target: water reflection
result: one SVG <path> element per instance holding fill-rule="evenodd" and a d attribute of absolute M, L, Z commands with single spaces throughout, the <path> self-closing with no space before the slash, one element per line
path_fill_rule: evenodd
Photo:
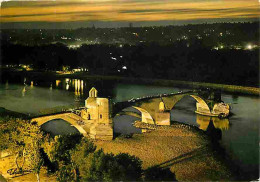
<path fill-rule="evenodd" d="M 58 88 L 60 83 L 61 83 L 61 80 L 56 80 L 56 88 Z"/>
<path fill-rule="evenodd" d="M 84 92 L 84 82 L 85 81 L 81 80 L 81 94 L 85 93 Z"/>
<path fill-rule="evenodd" d="M 66 90 L 69 90 L 69 83 L 66 83 Z"/>
<path fill-rule="evenodd" d="M 75 96 L 80 96 L 80 81 L 81 80 L 77 79 L 74 81 L 75 85 L 74 88 L 75 86 Z"/>
<path fill-rule="evenodd" d="M 234 103 L 238 102 L 238 97 L 239 99 L 238 95 L 234 95 L 236 94 L 232 95 L 232 98 L 233 102 L 236 102 Z"/>
<path fill-rule="evenodd" d="M 26 86 L 25 85 L 22 91 L 22 97 L 26 96 L 25 95 L 26 90 Z"/>
<path fill-rule="evenodd" d="M 8 90 L 9 88 L 9 84 L 7 79 L 5 86 L 5 89 Z"/>
<path fill-rule="evenodd" d="M 196 121 L 199 126 L 199 128 L 205 131 L 206 131 L 211 121 L 213 125 L 216 128 L 222 130 L 220 131 L 228 130 L 229 128 L 229 120 L 227 118 L 221 119 L 217 117 L 204 116 L 200 115 L 197 114 Z"/>
<path fill-rule="evenodd" d="M 80 79 L 73 79 L 68 78 L 64 79 L 61 83 L 61 80 L 56 80 L 56 88 L 59 88 L 60 86 L 65 90 L 69 91 L 70 90 L 74 90 L 74 94 L 76 99 L 79 99 L 79 97 L 84 95 L 84 81 Z M 59 84 L 63 83 L 62 84 L 62 85 Z"/>
<path fill-rule="evenodd" d="M 214 127 L 216 126 L 214 125 L 212 120 L 211 119 L 207 127 L 206 132 L 207 135 L 210 136 L 210 137 L 213 142 L 217 142 L 222 139 L 222 130 L 218 128 Z"/>

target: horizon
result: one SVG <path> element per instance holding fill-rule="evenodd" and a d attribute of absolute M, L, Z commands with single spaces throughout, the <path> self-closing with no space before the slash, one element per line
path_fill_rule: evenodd
<path fill-rule="evenodd" d="M 56 23 L 54 23 L 48 27 L 41 26 L 31 27 L 19 27 L 19 25 L 14 26 L 13 23 L 11 26 L 13 27 L 6 26 L 4 23 L 1 23 L 0 31 L 1 30 L 11 30 L 9 29 L 17 30 L 21 29 L 22 30 L 30 29 L 31 30 L 45 29 L 46 30 L 63 30 L 61 29 L 67 30 L 88 29 L 88 28 L 103 29 L 115 29 L 126 28 L 130 28 L 129 25 L 131 23 L 132 25 L 131 29 L 132 28 L 142 28 L 161 27 L 168 27 L 172 26 L 175 27 L 188 26 L 205 25 L 224 24 L 230 24 L 249 23 L 256 23 L 260 24 L 260 20 L 258 19 L 246 19 L 248 20 L 240 21 L 228 21 L 230 22 L 225 21 L 207 22 L 199 22 L 179 23 L 174 24 L 158 25 L 152 25 L 154 24 L 148 25 L 144 25 L 136 24 L 140 26 L 135 26 L 135 22 L 126 22 L 123 23 L 122 26 L 111 26 L 109 27 L 99 26 L 100 21 L 98 24 L 92 23 L 92 24 L 88 22 L 88 26 L 79 26 L 71 28 L 67 27 L 68 28 L 60 26 L 60 28 L 57 28 Z M 68 23 L 67 21 L 66 24 Z M 79 23 L 81 22 L 76 22 Z"/>

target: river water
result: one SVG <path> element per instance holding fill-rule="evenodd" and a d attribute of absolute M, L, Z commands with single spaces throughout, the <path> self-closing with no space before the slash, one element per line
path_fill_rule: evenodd
<path fill-rule="evenodd" d="M 150 85 L 139 85 L 120 83 L 116 83 L 112 81 L 92 80 L 66 79 L 47 81 L 44 82 L 28 80 L 24 77 L 23 82 L 19 83 L 15 81 L 5 80 L 0 85 L 0 107 L 4 107 L 9 110 L 15 111 L 32 115 L 36 115 L 42 113 L 51 108 L 57 108 L 61 106 L 74 107 L 84 106 L 84 101 L 88 96 L 88 91 L 94 86 L 97 88 L 99 97 L 106 97 L 110 98 L 112 102 L 116 102 L 128 100 L 134 98 L 151 95 L 155 95 L 165 93 L 169 93 L 188 90 L 188 89 L 173 87 L 165 87 Z M 190 97 L 183 98 L 171 111 L 171 121 L 176 121 L 194 125 L 203 130 L 207 129 L 211 120 L 213 127 L 218 131 L 219 143 L 224 149 L 227 157 L 238 166 L 241 178 L 250 180 L 259 178 L 259 134 L 260 98 L 253 96 L 222 94 L 222 99 L 225 103 L 229 103 L 232 108 L 232 115 L 227 119 L 221 119 L 202 116 L 195 114 L 196 106 L 196 101 Z M 141 131 L 133 127 L 132 123 L 140 118 L 127 115 L 121 115 L 114 118 L 114 131 L 118 133 L 130 134 L 131 133 L 140 133 Z M 63 120 L 56 120 L 48 122 L 42 126 L 44 130 L 57 134 L 73 133 L 78 131 Z M 127 108 L 126 111 L 139 112 L 133 109 Z M 59 127 L 60 131 L 56 131 Z"/>

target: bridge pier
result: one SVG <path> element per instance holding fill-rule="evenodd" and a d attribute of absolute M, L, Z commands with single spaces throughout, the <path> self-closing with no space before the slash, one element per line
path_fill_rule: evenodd
<path fill-rule="evenodd" d="M 198 101 L 196 104 L 196 106 L 197 110 L 195 112 L 202 115 L 211 116 L 216 116 L 227 117 L 229 114 L 230 110 L 230 106 L 228 104 L 222 103 L 215 103 L 212 109 L 210 111 L 209 108 L 207 105 L 199 103 Z"/>
<path fill-rule="evenodd" d="M 155 115 L 155 124 L 158 125 L 170 125 L 170 111 L 165 111 L 163 112 L 156 112 Z"/>

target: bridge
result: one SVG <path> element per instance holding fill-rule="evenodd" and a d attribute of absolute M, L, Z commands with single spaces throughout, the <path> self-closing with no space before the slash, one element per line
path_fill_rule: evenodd
<path fill-rule="evenodd" d="M 141 112 L 141 121 L 145 123 L 151 124 L 162 125 L 170 125 L 170 110 L 174 109 L 174 107 L 183 97 L 189 96 L 193 98 L 197 101 L 196 106 L 197 109 L 196 112 L 202 115 L 213 116 L 228 116 L 229 112 L 229 105 L 225 104 L 220 101 L 220 97 L 216 97 L 215 92 L 203 91 L 196 91 L 182 92 L 167 94 L 163 94 L 154 96 L 150 96 L 134 99 L 128 101 L 116 103 L 112 105 L 112 113 L 111 113 L 109 101 L 107 98 L 101 98 L 97 97 L 97 90 L 93 87 L 89 92 L 89 97 L 85 101 L 85 107 L 79 110 L 77 114 L 71 112 L 55 114 L 34 118 L 33 117 L 32 122 L 37 122 L 39 126 L 43 125 L 47 122 L 57 119 L 61 119 L 68 122 L 77 129 L 80 133 L 93 139 L 111 140 L 113 137 L 113 126 L 111 115 L 114 116 L 124 109 L 130 107 L 134 108 Z"/>
<path fill-rule="evenodd" d="M 113 111 L 112 115 L 114 116 L 125 108 L 132 107 L 136 109 L 141 112 L 141 116 L 142 122 L 151 124 L 164 125 L 170 125 L 170 110 L 174 109 L 174 106 L 185 97 L 189 96 L 196 100 L 196 113 L 203 115 L 210 116 L 218 116 L 225 117 L 229 115 L 229 105 L 222 102 L 220 96 L 216 96 L 215 92 L 207 91 L 202 91 L 192 91 L 182 92 L 167 94 L 162 94 L 154 96 L 149 96 L 135 99 L 127 100 L 129 101 L 115 103 L 113 106 Z"/>

